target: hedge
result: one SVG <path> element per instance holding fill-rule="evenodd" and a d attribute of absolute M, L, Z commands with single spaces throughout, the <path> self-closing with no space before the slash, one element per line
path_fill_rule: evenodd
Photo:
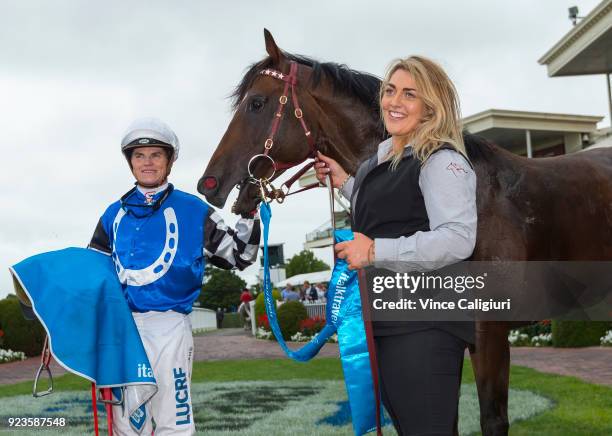
<path fill-rule="evenodd" d="M 237 312 L 231 312 L 229 313 L 225 313 L 221 326 L 221 328 L 239 328 L 244 326 L 244 322 L 242 316 Z"/>
<path fill-rule="evenodd" d="M 266 314 L 264 299 L 264 293 L 262 292 L 257 295 L 255 306 L 255 318 L 258 323 L 261 315 Z M 281 293 L 277 289 L 273 289 L 272 293 L 275 300 L 280 301 L 282 300 Z"/>
<path fill-rule="evenodd" d="M 300 330 L 300 322 L 308 318 L 307 310 L 301 302 L 297 301 L 289 301 L 282 304 L 277 310 L 278 323 L 284 339 L 288 340 Z"/>
<path fill-rule="evenodd" d="M 612 328 L 612 323 L 607 321 L 570 321 L 552 320 L 552 335 L 554 347 L 577 347 L 596 346 L 600 345 L 600 338 L 605 335 L 606 331 Z"/>
<path fill-rule="evenodd" d="M 7 298 L 0 301 L 0 327 L 4 332 L 2 348 L 17 351 L 23 351 L 28 357 L 40 355 L 46 333 L 44 329 L 38 320 L 32 321 L 26 320 L 23 316 L 18 299 L 14 298 Z"/>

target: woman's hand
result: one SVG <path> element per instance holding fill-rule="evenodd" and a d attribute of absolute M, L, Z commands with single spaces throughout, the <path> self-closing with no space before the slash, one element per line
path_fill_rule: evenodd
<path fill-rule="evenodd" d="M 374 260 L 374 241 L 361 233 L 356 232 L 354 235 L 354 240 L 343 242 L 336 244 L 335 249 L 338 258 L 345 259 L 348 264 L 350 270 L 359 269 L 372 264 Z"/>
<path fill-rule="evenodd" d="M 317 156 L 315 159 L 315 163 L 314 167 L 316 172 L 316 176 L 320 183 L 326 186 L 326 179 L 328 174 L 331 176 L 332 186 L 339 189 L 349 176 L 343 168 L 333 159 L 324 155 L 320 152 L 317 152 Z"/>

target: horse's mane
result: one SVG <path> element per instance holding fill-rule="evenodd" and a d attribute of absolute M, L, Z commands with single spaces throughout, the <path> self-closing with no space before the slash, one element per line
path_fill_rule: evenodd
<path fill-rule="evenodd" d="M 377 114 L 379 110 L 378 100 L 381 80 L 377 77 L 367 73 L 354 70 L 345 65 L 332 62 L 319 62 L 306 56 L 287 53 L 283 53 L 287 59 L 312 68 L 312 85 L 317 87 L 323 77 L 330 81 L 334 93 L 357 99 L 367 107 L 371 107 Z M 230 96 L 233 100 L 233 106 L 235 110 L 262 69 L 271 68 L 273 64 L 272 58 L 268 57 L 249 66 L 241 81 Z"/>
<path fill-rule="evenodd" d="M 306 56 L 282 52 L 287 59 L 312 68 L 313 72 L 311 80 L 314 87 L 319 85 L 323 77 L 329 80 L 335 93 L 356 99 L 366 106 L 371 108 L 379 118 L 379 94 L 381 79 L 371 74 L 354 70 L 343 64 L 332 62 L 319 62 Z M 483 137 L 463 131 L 464 142 L 468 156 L 473 162 L 490 161 L 495 155 L 496 151 L 495 146 Z M 269 56 L 250 65 L 243 77 L 230 96 L 235 111 L 261 70 L 273 67 L 273 61 Z M 381 119 L 381 129 L 384 129 Z"/>
<path fill-rule="evenodd" d="M 471 134 L 465 130 L 463 134 L 464 143 L 466 150 L 468 156 L 472 162 L 490 161 L 496 155 L 496 146 L 483 137 L 478 135 Z"/>

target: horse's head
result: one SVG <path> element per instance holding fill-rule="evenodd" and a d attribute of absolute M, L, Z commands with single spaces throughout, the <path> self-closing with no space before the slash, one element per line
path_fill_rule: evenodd
<path fill-rule="evenodd" d="M 276 44 L 270 32 L 264 30 L 265 41 L 268 57 L 252 66 L 234 92 L 235 102 L 235 113 L 198 184 L 198 191 L 203 194 L 213 206 L 223 207 L 232 188 L 237 185 L 241 189 L 238 198 L 232 209 L 234 213 L 244 214 L 254 210 L 261 199 L 259 186 L 253 182 L 262 177 L 271 177 L 273 161 L 276 166 L 276 176 L 292 163 L 301 162 L 313 153 L 299 119 L 294 114 L 294 102 L 290 94 L 281 118 L 277 116 L 280 111 L 279 99 L 284 93 L 287 83 L 277 76 L 276 71 L 288 77 L 290 69 L 290 61 Z M 297 84 L 294 89 L 299 99 L 299 103 L 312 138 L 311 143 L 317 142 L 319 130 L 315 116 L 320 110 L 311 94 L 305 88 L 313 69 L 301 64 L 297 71 Z M 279 122 L 277 131 L 272 136 L 274 120 Z M 266 148 L 268 157 L 262 157 Z M 272 144 L 269 138 L 274 135 Z M 268 69 L 268 74 L 261 73 Z"/>

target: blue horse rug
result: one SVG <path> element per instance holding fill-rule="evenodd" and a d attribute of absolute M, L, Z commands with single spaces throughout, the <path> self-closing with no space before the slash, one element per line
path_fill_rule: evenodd
<path fill-rule="evenodd" d="M 99 388 L 112 387 L 124 387 L 124 409 L 131 416 L 157 392 L 156 381 L 145 368 L 151 368 L 148 358 L 126 301 L 111 257 L 92 250 L 80 248 L 67 248 L 30 257 L 10 268 L 21 303 L 31 307 L 47 332 L 51 352 L 56 361 L 67 370 L 95 383 Z"/>

